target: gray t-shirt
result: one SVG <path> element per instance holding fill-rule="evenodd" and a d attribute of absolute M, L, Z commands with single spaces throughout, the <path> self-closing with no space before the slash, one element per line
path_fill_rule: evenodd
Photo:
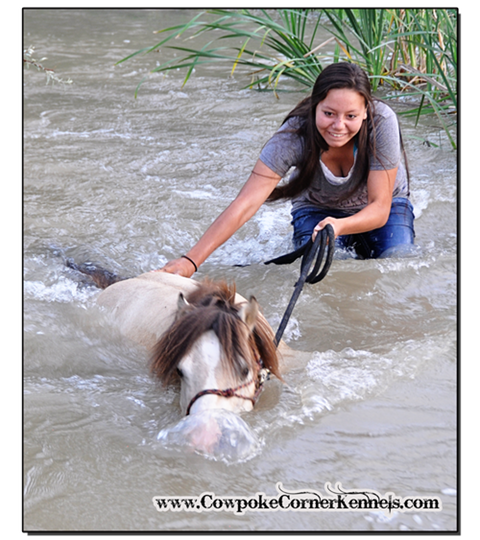
<path fill-rule="evenodd" d="M 376 151 L 377 157 L 370 155 L 370 170 L 388 170 L 398 167 L 393 193 L 393 197 L 408 197 L 408 181 L 402 158 L 399 127 L 396 115 L 391 108 L 382 102 L 375 102 L 375 112 L 373 121 L 376 134 Z M 292 211 L 307 207 L 318 207 L 343 210 L 354 213 L 365 207 L 368 201 L 366 182 L 355 194 L 341 202 L 337 198 L 343 184 L 350 178 L 336 177 L 322 163 L 319 167 L 311 186 L 306 190 L 292 199 Z M 281 177 L 285 177 L 289 172 L 294 175 L 296 166 L 300 163 L 303 153 L 303 143 L 301 137 L 291 131 L 298 127 L 299 118 L 290 118 L 266 144 L 260 153 L 260 160 Z"/>

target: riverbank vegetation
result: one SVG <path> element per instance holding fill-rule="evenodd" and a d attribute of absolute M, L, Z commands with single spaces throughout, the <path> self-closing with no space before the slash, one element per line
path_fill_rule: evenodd
<path fill-rule="evenodd" d="M 70 78 L 66 79 L 62 79 L 57 75 L 53 69 L 45 67 L 41 62 L 42 62 L 48 58 L 45 57 L 40 60 L 36 60 L 33 56 L 35 52 L 35 49 L 32 45 L 23 50 L 23 64 L 26 69 L 33 67 L 40 71 L 44 73 L 46 77 L 46 83 L 52 82 L 52 84 L 56 82 L 64 84 L 72 84 L 72 80 Z"/>
<path fill-rule="evenodd" d="M 224 63 L 232 75 L 240 70 L 249 77 L 246 87 L 272 91 L 277 95 L 291 80 L 297 89 L 310 90 L 316 78 L 326 64 L 339 61 L 356 62 L 369 74 L 374 91 L 382 89 L 384 98 L 400 98 L 410 105 L 402 112 L 420 119 L 420 115 L 435 114 L 448 137 L 452 147 L 456 147 L 455 131 L 457 108 L 457 10 L 453 9 L 340 9 L 212 10 L 201 12 L 184 24 L 158 30 L 163 39 L 124 58 L 119 64 L 139 54 L 168 49 L 175 55 L 153 68 L 150 73 L 182 69 L 186 71 L 183 84 L 187 83 L 197 67 L 211 63 Z M 140 81 L 135 94 L 144 82 L 145 78 Z"/>

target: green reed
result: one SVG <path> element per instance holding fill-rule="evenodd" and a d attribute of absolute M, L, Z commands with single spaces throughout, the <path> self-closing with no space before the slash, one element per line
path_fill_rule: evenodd
<path fill-rule="evenodd" d="M 138 55 L 166 48 L 182 52 L 182 58 L 169 60 L 152 69 L 151 73 L 164 72 L 181 68 L 186 69 L 185 85 L 197 66 L 207 63 L 226 63 L 231 65 L 231 75 L 240 65 L 249 67 L 251 79 L 247 87 L 271 88 L 275 91 L 282 75 L 294 80 L 304 87 L 311 87 L 322 68 L 317 55 L 311 53 L 312 45 L 315 41 L 319 20 L 309 38 L 305 37 L 309 10 L 301 10 L 285 9 L 272 11 L 260 10 L 254 12 L 248 9 L 236 10 L 223 10 L 217 9 L 200 13 L 187 23 L 167 28 L 156 32 L 167 36 L 163 40 L 150 47 L 142 49 L 123 59 L 119 63 Z M 197 49 L 185 44 L 208 34 L 213 35 L 213 39 Z M 173 44 L 173 40 L 177 41 L 182 38 L 182 45 Z M 211 15 L 218 16 L 214 21 L 208 19 Z M 137 85 L 136 96 L 140 85 L 144 82 L 145 78 Z"/>
<path fill-rule="evenodd" d="M 373 89 L 377 90 L 380 85 L 389 87 L 393 92 L 390 97 L 401 96 L 414 103 L 405 113 L 418 119 L 424 114 L 436 114 L 453 147 L 457 147 L 450 129 L 457 112 L 457 14 L 455 10 L 439 9 L 333 9 L 324 11 L 330 25 L 330 30 L 336 39 L 338 46 L 347 60 L 360 64 L 369 74 Z M 337 52 L 337 59 L 342 59 Z"/>
<path fill-rule="evenodd" d="M 457 113 L 457 11 L 452 9 L 341 9 L 211 10 L 200 13 L 186 23 L 158 31 L 164 38 L 153 46 L 142 49 L 123 59 L 119 64 L 137 55 L 159 50 L 170 49 L 181 53 L 180 58 L 172 58 L 152 69 L 151 73 L 182 69 L 187 70 L 183 83 L 187 83 L 197 66 L 204 64 L 219 63 L 228 64 L 232 75 L 241 66 L 248 69 L 250 80 L 246 87 L 273 90 L 277 98 L 283 79 L 294 80 L 298 87 L 309 90 L 326 63 L 337 61 L 356 62 L 369 74 L 374 92 L 383 86 L 392 98 L 402 96 L 412 105 L 406 114 L 414 115 L 417 120 L 424 114 L 436 113 L 454 148 L 456 144 L 449 128 Z M 196 47 L 189 45 L 196 39 L 207 40 L 203 45 Z M 320 38 L 320 30 L 331 35 L 329 39 Z M 145 80 L 138 84 L 135 95 Z"/>

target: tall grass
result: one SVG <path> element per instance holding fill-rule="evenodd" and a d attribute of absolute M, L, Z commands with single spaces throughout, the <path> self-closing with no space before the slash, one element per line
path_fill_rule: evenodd
<path fill-rule="evenodd" d="M 317 52 L 323 44 L 312 49 L 315 42 L 320 21 L 319 17 L 309 38 L 306 33 L 309 10 L 282 9 L 273 11 L 261 10 L 253 12 L 247 9 L 237 10 L 225 10 L 218 9 L 200 13 L 187 23 L 163 29 L 155 33 L 166 35 L 164 39 L 152 46 L 138 51 L 118 62 L 123 62 L 137 55 L 168 48 L 183 53 L 180 59 L 173 58 L 152 69 L 151 73 L 164 72 L 181 68 L 187 70 L 183 85 L 187 82 L 197 66 L 207 63 L 226 63 L 230 65 L 232 75 L 239 65 L 250 68 L 250 83 L 246 86 L 261 88 L 272 88 L 275 92 L 281 77 L 285 76 L 308 88 L 312 86 L 322 69 Z M 183 44 L 207 34 L 212 34 L 214 38 L 199 48 L 193 48 Z M 181 38 L 183 45 L 171 44 Z M 137 86 L 136 95 L 140 86 L 144 82 L 144 77 Z M 209 15 L 217 15 L 216 20 L 210 20 Z"/>
<path fill-rule="evenodd" d="M 369 74 L 373 89 L 378 89 L 380 85 L 388 86 L 395 91 L 391 97 L 402 95 L 415 103 L 406 113 L 419 119 L 422 114 L 436 114 L 453 147 L 457 146 L 450 132 L 451 117 L 457 113 L 457 14 L 455 10 L 434 9 L 345 9 L 343 10 L 324 10 L 338 45 L 346 59 L 360 64 Z M 342 59 L 337 51 L 337 60 Z"/>
<path fill-rule="evenodd" d="M 210 63 L 228 64 L 231 75 L 241 66 L 248 69 L 249 79 L 247 87 L 273 90 L 277 96 L 285 78 L 294 81 L 298 87 L 309 90 L 325 65 L 334 61 L 354 62 L 362 66 L 369 75 L 374 91 L 386 86 L 393 98 L 401 94 L 412 105 L 406 113 L 415 116 L 417 120 L 424 114 L 436 113 L 454 148 L 456 143 L 450 132 L 450 126 L 457 112 L 457 12 L 453 9 L 343 9 L 211 10 L 199 13 L 187 23 L 159 30 L 164 38 L 152 46 L 142 49 L 123 59 L 120 63 L 139 55 L 162 49 L 170 49 L 181 53 L 179 58 L 174 57 L 152 69 L 151 73 L 182 69 L 186 71 L 183 84 L 187 83 L 197 66 Z M 201 46 L 196 48 L 190 44 L 200 37 L 208 40 Z M 135 95 L 145 79 L 138 84 Z"/>

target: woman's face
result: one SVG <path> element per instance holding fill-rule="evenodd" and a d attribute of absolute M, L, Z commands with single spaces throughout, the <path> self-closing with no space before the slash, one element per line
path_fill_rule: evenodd
<path fill-rule="evenodd" d="M 359 131 L 363 122 L 367 117 L 367 112 L 365 100 L 361 94 L 351 89 L 332 89 L 328 93 L 325 99 L 318 103 L 316 110 L 316 125 L 319 132 L 329 146 L 338 148 L 343 146 L 353 138 Z"/>

